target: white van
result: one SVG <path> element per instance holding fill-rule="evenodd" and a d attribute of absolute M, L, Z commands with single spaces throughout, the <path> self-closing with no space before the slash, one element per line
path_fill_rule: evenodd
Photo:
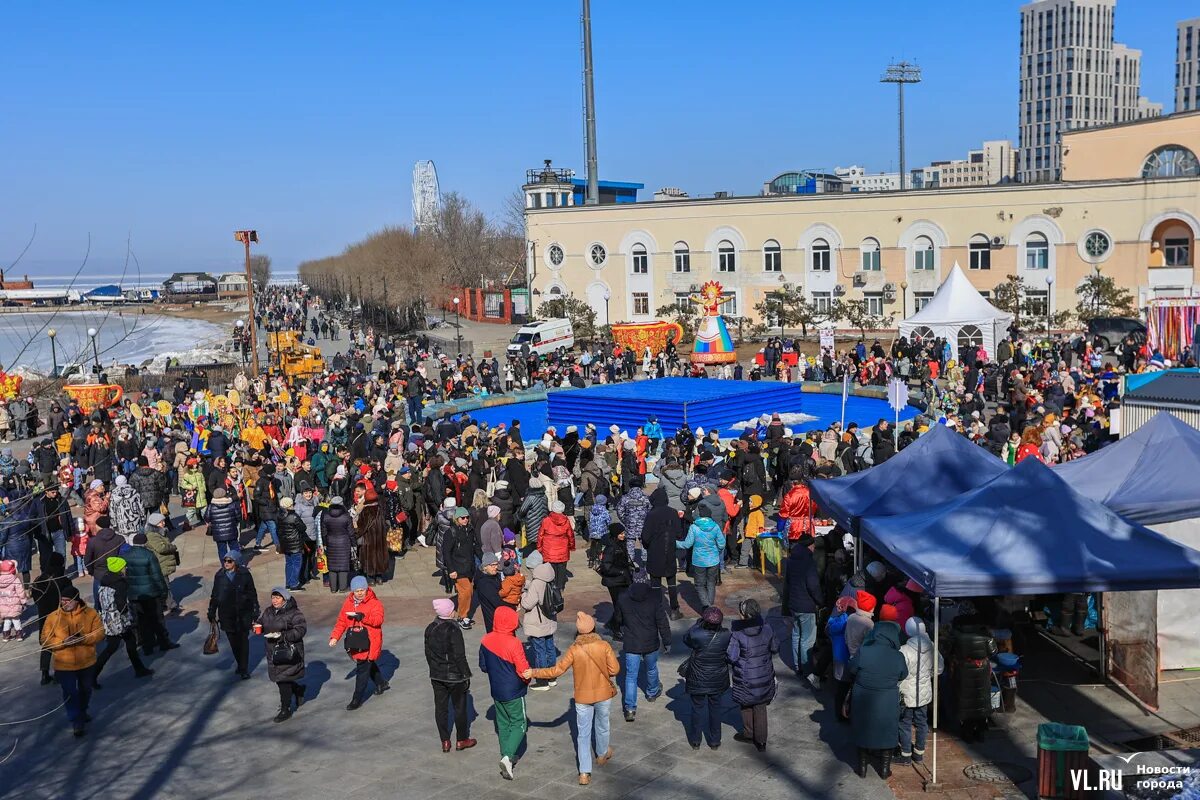
<path fill-rule="evenodd" d="M 510 357 L 524 356 L 530 354 L 546 355 L 561 349 L 571 349 L 574 344 L 573 328 L 569 319 L 533 320 L 522 326 L 510 341 L 507 350 Z"/>

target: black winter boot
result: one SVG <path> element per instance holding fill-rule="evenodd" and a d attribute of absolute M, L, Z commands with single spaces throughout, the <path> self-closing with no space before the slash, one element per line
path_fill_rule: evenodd
<path fill-rule="evenodd" d="M 881 752 L 881 764 L 879 773 L 881 778 L 885 780 L 892 775 L 891 766 L 893 755 L 892 749 L 886 749 Z"/>
<path fill-rule="evenodd" d="M 278 713 L 274 718 L 274 723 L 280 723 L 290 719 L 293 713 L 290 707 L 281 707 Z"/>
<path fill-rule="evenodd" d="M 864 748 L 858 748 L 858 767 L 856 771 L 860 778 L 866 778 L 869 764 L 870 751 Z"/>

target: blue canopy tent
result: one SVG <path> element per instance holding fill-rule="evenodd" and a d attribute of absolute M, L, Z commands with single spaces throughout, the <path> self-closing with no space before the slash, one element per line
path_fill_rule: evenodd
<path fill-rule="evenodd" d="M 1053 470 L 1077 491 L 1087 497 L 1099 501 L 1125 518 L 1144 524 L 1155 524 L 1200 517 L 1200 491 L 1195 482 L 1200 473 L 1200 432 L 1167 412 L 1161 411 L 1128 436 L 1085 457 L 1056 466 Z"/>
<path fill-rule="evenodd" d="M 947 427 L 939 424 L 934 426 L 910 445 L 883 463 L 860 472 L 833 479 L 814 480 L 809 488 L 822 510 L 849 531 L 856 531 L 855 520 L 862 517 L 882 517 L 937 506 L 989 481 L 1009 470 L 1004 462 Z"/>
<path fill-rule="evenodd" d="M 940 635 L 940 597 L 1189 588 L 1200 587 L 1200 552 L 1179 544 L 1143 526 L 1124 519 L 1115 512 L 1071 489 L 1063 479 L 1036 459 L 1028 459 L 984 485 L 937 506 L 903 514 L 861 519 L 860 537 L 935 597 L 935 649 Z M 936 783 L 936 734 L 934 738 L 933 779 Z M 936 730 L 938 704 L 934 702 L 934 726 Z M 935 676 L 934 690 L 936 698 L 939 679 Z"/>

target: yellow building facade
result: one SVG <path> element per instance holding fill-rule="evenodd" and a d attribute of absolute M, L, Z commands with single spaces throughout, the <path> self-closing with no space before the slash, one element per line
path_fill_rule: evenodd
<path fill-rule="evenodd" d="M 1064 181 L 1058 183 L 804 196 L 692 199 L 526 211 L 527 273 L 535 304 L 561 294 L 583 298 L 596 310 L 598 322 L 647 321 L 660 306 L 679 301 L 705 280 L 719 280 L 733 297 L 723 310 L 729 315 L 756 319 L 755 305 L 786 284 L 796 286 L 819 307 L 837 298 L 866 300 L 871 311 L 899 320 L 920 310 L 956 262 L 985 297 L 1011 273 L 1024 277 L 1030 306 L 1055 312 L 1075 308 L 1078 283 L 1095 270 L 1111 277 L 1143 303 L 1154 297 L 1200 295 L 1195 265 L 1200 228 L 1200 173 L 1194 157 L 1200 150 L 1200 114 L 1188 114 L 1073 132 L 1064 138 Z"/>

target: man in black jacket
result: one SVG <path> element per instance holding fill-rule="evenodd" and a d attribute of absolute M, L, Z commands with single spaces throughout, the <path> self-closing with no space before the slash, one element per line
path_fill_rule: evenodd
<path fill-rule="evenodd" d="M 290 591 L 303 591 L 301 583 L 301 567 L 303 563 L 304 544 L 307 534 L 306 525 L 295 511 L 293 498 L 280 497 L 279 504 L 283 516 L 278 525 L 279 548 L 285 559 L 285 586 Z"/>
<path fill-rule="evenodd" d="M 661 591 L 665 579 L 669 597 L 669 617 L 675 621 L 682 617 L 679 605 L 676 577 L 676 542 L 683 538 L 684 530 L 679 512 L 669 507 L 669 499 L 665 489 L 660 487 L 650 495 L 651 511 L 647 514 L 642 533 L 642 544 L 645 551 L 646 566 L 652 585 Z"/>
<path fill-rule="evenodd" d="M 792 640 L 793 663 L 797 677 L 806 678 L 815 689 L 820 688 L 820 677 L 811 671 L 810 654 L 816 639 L 816 624 L 817 612 L 824 604 L 820 577 L 812 551 L 812 547 L 815 540 L 811 535 L 805 534 L 792 545 L 788 559 L 782 596 L 783 604 L 782 613 L 793 617 Z"/>
<path fill-rule="evenodd" d="M 469 734 L 468 698 L 471 673 L 466 658 L 462 632 L 454 622 L 454 606 L 450 598 L 440 598 L 433 601 L 433 608 L 438 617 L 426 627 L 424 638 L 425 651 L 435 702 L 435 719 L 444 752 L 450 752 L 451 734 L 448 716 L 449 704 L 453 704 L 455 716 L 455 729 L 458 735 L 456 750 L 463 750 L 475 746 L 476 742 Z"/>
<path fill-rule="evenodd" d="M 269 533 L 277 550 L 279 545 L 278 529 L 280 486 L 279 480 L 274 476 L 275 468 L 271 463 L 263 466 L 259 479 L 255 484 L 253 502 L 254 510 L 258 523 L 256 534 L 255 549 L 261 551 L 264 531 Z"/>
<path fill-rule="evenodd" d="M 660 590 L 643 583 L 635 583 L 619 599 L 623 628 L 623 657 L 625 672 L 624 700 L 624 717 L 627 722 L 633 722 L 636 714 L 638 681 L 642 665 L 646 664 L 647 678 L 646 700 L 653 703 L 662 693 L 663 689 L 658 672 L 659 645 L 664 653 L 670 652 L 671 632 Z"/>
<path fill-rule="evenodd" d="M 449 580 L 454 583 L 456 589 L 459 623 L 463 630 L 469 630 L 474 624 L 471 613 L 472 597 L 475 572 L 475 559 L 481 557 L 480 548 L 477 537 L 470 523 L 470 517 L 467 509 L 460 507 L 455 509 L 453 517 L 454 523 L 449 532 L 442 542 L 442 562 Z"/>
<path fill-rule="evenodd" d="M 224 555 L 221 569 L 215 574 L 207 617 L 210 623 L 218 624 L 225 633 L 235 660 L 235 667 L 238 677 L 244 680 L 251 677 L 248 668 L 250 630 L 254 620 L 260 616 L 259 603 L 253 579 L 248 569 L 238 564 L 236 554 L 230 551 Z"/>
<path fill-rule="evenodd" d="M 502 581 L 499 571 L 500 563 L 496 553 L 489 552 L 482 555 L 481 568 L 475 577 L 474 586 L 474 593 L 478 600 L 479 607 L 482 612 L 485 626 L 485 632 L 491 632 L 495 610 L 501 605 L 506 605 L 500 596 Z"/>

